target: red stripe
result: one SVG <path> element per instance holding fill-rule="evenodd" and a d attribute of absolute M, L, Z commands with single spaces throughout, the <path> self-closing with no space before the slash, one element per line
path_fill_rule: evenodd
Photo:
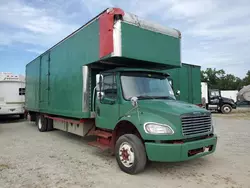
<path fill-rule="evenodd" d="M 58 121 L 71 123 L 75 124 L 79 124 L 84 122 L 84 119 L 80 119 L 79 121 L 75 120 L 61 118 L 57 117 L 53 117 L 51 116 L 45 115 L 46 118 L 52 119 Z"/>
<path fill-rule="evenodd" d="M 109 12 L 106 12 L 101 15 L 99 19 L 100 33 L 100 50 L 99 57 L 102 58 L 110 54 L 114 51 L 113 42 L 113 34 L 114 16 L 116 15 L 120 15 L 124 16 L 124 11 L 121 9 L 117 8 L 113 8 L 113 10 Z"/>

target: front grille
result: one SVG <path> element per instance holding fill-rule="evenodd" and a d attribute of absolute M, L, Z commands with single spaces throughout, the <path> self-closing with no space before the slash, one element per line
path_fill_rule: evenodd
<path fill-rule="evenodd" d="M 211 131 L 211 115 L 204 114 L 206 115 L 194 115 L 182 116 L 181 119 L 182 123 L 182 127 L 183 135 L 186 136 L 194 135 L 199 134 L 206 133 L 210 131 Z"/>

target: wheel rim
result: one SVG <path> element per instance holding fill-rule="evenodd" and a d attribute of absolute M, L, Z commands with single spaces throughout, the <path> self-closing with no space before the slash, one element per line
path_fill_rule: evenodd
<path fill-rule="evenodd" d="M 42 127 L 41 117 L 40 119 L 39 117 L 38 124 L 38 128 L 41 129 Z"/>
<path fill-rule="evenodd" d="M 225 108 L 224 106 L 224 110 L 227 114 L 228 113 L 230 112 L 230 108 L 226 106 Z"/>
<path fill-rule="evenodd" d="M 122 164 L 126 167 L 131 167 L 134 163 L 135 157 L 133 149 L 129 143 L 125 142 L 121 144 L 119 148 L 119 157 Z"/>

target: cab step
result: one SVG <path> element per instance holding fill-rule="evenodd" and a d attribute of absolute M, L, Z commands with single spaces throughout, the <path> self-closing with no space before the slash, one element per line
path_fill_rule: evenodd
<path fill-rule="evenodd" d="M 112 134 L 113 133 L 102 130 L 92 130 L 88 133 L 89 137 L 91 135 L 97 136 L 97 140 L 92 142 L 87 143 L 92 146 L 96 147 L 102 150 L 110 149 L 111 147 Z"/>
<path fill-rule="evenodd" d="M 94 130 L 90 131 L 88 135 L 95 135 L 95 136 L 107 139 L 112 137 L 112 133 L 106 131 L 98 130 Z"/>
<path fill-rule="evenodd" d="M 92 141 L 94 142 L 88 142 L 88 145 L 99 148 L 100 149 L 103 151 L 111 148 L 110 147 L 110 146 L 103 144 L 97 141 Z"/>

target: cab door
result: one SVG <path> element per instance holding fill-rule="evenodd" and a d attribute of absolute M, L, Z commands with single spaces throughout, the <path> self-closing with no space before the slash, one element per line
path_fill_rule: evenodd
<path fill-rule="evenodd" d="M 209 90 L 209 103 L 208 107 L 211 109 L 217 109 L 219 104 L 220 104 L 220 92 L 217 90 Z"/>
<path fill-rule="evenodd" d="M 110 73 L 106 75 L 103 75 L 101 90 L 97 92 L 98 96 L 101 92 L 102 94 L 102 98 L 96 97 L 96 109 L 95 107 L 96 115 L 96 127 L 107 129 L 113 129 L 115 126 L 118 120 L 119 116 L 119 109 L 117 89 L 116 75 L 114 73 Z"/>

